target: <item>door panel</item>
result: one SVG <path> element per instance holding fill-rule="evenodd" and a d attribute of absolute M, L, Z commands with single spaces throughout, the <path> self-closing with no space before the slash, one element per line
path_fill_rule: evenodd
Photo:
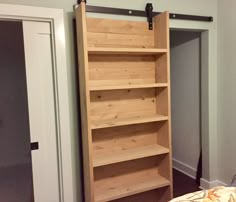
<path fill-rule="evenodd" d="M 24 21 L 23 24 L 24 39 L 27 82 L 28 98 L 29 112 L 30 126 L 31 142 L 35 142 L 38 143 L 38 149 L 32 151 L 33 177 L 34 192 L 35 202 L 60 202 L 59 191 L 59 176 L 58 167 L 57 144 L 55 109 L 54 96 L 53 73 L 53 67 L 50 24 L 46 22 L 38 22 Z"/>

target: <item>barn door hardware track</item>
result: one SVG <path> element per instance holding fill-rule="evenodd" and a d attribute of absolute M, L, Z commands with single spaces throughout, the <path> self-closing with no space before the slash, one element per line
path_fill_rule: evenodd
<path fill-rule="evenodd" d="M 145 10 L 121 9 L 121 8 L 104 7 L 87 5 L 86 8 L 86 12 L 96 13 L 105 14 L 120 15 L 133 16 L 142 17 L 146 17 L 149 19 L 147 13 L 148 14 L 151 11 L 147 12 L 148 3 Z M 213 22 L 213 17 L 211 16 L 205 16 L 191 15 L 174 13 L 170 13 L 170 19 L 181 20 L 202 21 L 200 22 Z M 153 17 L 160 14 L 162 12 L 153 12 L 152 10 L 152 17 Z M 80 4 L 81 2 L 85 2 L 86 4 L 86 0 L 78 0 L 78 2 L 76 3 Z M 148 20 L 149 23 L 150 22 L 151 21 Z M 149 24 L 150 27 L 150 23 Z"/>

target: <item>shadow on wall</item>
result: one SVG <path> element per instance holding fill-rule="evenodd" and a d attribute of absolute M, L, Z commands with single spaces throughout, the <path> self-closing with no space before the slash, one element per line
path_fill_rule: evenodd
<path fill-rule="evenodd" d="M 171 40 L 170 43 L 170 47 L 173 48 L 180 45 L 193 40 L 197 38 L 200 38 L 201 36 L 201 32 L 195 32 L 191 31 L 190 30 L 191 34 L 189 34 L 189 31 L 182 31 L 174 30 L 170 32 L 170 36 Z"/>

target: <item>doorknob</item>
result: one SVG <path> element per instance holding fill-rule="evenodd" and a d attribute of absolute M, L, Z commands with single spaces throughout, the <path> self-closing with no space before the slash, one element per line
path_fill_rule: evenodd
<path fill-rule="evenodd" d="M 36 150 L 40 149 L 39 148 L 39 143 L 38 142 L 35 142 L 31 143 L 31 151 Z"/>

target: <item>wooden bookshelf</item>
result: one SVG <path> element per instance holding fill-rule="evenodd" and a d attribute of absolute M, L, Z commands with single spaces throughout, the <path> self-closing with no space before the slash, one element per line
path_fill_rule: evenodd
<path fill-rule="evenodd" d="M 169 38 L 169 13 L 165 12 L 154 17 L 154 30 L 149 30 L 146 22 L 141 22 L 96 18 L 90 18 L 86 16 L 86 7 L 83 1 L 76 9 L 76 20 L 78 47 L 80 94 L 83 150 L 85 202 L 106 202 L 110 201 L 125 202 L 129 201 L 146 202 L 168 202 L 172 197 L 172 166 L 170 97 Z"/>

